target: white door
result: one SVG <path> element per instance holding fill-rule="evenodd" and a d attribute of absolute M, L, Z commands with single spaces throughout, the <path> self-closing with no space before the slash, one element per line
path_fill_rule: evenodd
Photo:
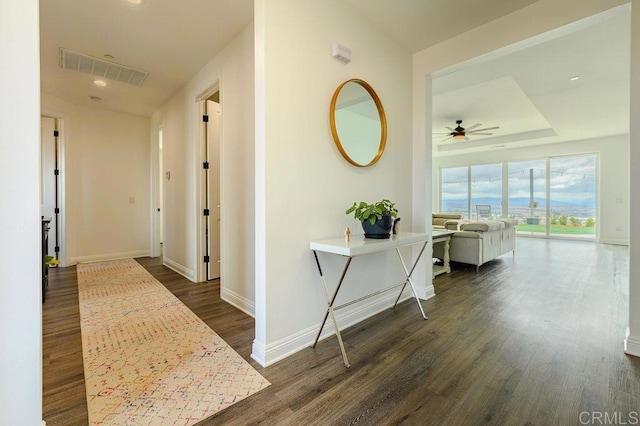
<path fill-rule="evenodd" d="M 55 256 L 56 236 L 56 229 L 57 223 L 55 215 L 56 201 L 56 177 L 55 173 L 56 163 L 56 139 L 54 135 L 55 127 L 55 119 L 50 117 L 41 117 L 41 176 L 42 180 L 41 191 L 41 215 L 51 219 L 49 226 L 47 254 Z"/>
<path fill-rule="evenodd" d="M 219 103 L 210 100 L 206 100 L 206 108 L 208 117 L 207 128 L 207 149 L 209 166 L 208 173 L 208 206 L 209 210 L 208 229 L 209 267 L 207 277 L 209 280 L 220 278 L 220 167 L 220 122 L 221 112 Z"/>

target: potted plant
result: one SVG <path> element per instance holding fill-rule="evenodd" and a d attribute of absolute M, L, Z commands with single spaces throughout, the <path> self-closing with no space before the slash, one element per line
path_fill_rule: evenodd
<path fill-rule="evenodd" d="M 389 238 L 394 224 L 400 219 L 393 220 L 397 215 L 397 210 L 394 203 L 386 199 L 380 201 L 372 204 L 361 201 L 360 203 L 355 202 L 345 213 L 349 214 L 353 213 L 355 219 L 360 220 L 364 231 L 367 238 Z"/>
<path fill-rule="evenodd" d="M 540 222 L 540 218 L 534 215 L 534 209 L 538 207 L 539 204 L 538 201 L 528 202 L 527 207 L 529 207 L 531 211 L 531 215 L 529 217 L 525 217 L 526 223 L 529 225 L 538 225 Z"/>

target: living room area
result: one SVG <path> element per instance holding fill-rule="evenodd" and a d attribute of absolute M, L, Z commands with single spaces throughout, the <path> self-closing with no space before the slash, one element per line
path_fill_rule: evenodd
<path fill-rule="evenodd" d="M 629 245 L 629 104 L 629 71 L 630 15 L 626 8 L 618 8 L 598 17 L 530 41 L 520 48 L 493 52 L 435 75 L 432 81 L 433 99 L 433 126 L 432 197 L 434 230 L 449 231 L 450 261 L 479 266 L 497 257 L 514 250 L 523 237 L 549 238 L 586 241 L 608 244 Z M 441 244 L 434 252 L 440 261 L 443 256 Z"/>

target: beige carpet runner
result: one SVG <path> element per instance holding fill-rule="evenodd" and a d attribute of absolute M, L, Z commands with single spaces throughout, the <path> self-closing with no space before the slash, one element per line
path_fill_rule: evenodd
<path fill-rule="evenodd" d="M 268 382 L 210 328 L 140 265 L 132 259 L 77 265 L 84 365 L 89 419 L 90 425 L 190 425 L 204 419 L 268 386 Z"/>

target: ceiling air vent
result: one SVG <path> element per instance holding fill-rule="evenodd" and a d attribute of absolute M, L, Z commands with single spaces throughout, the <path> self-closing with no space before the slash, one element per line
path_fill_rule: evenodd
<path fill-rule="evenodd" d="M 66 49 L 60 47 L 60 64 L 61 68 L 77 71 L 133 85 L 141 87 L 149 73 L 122 65 L 86 55 Z"/>

